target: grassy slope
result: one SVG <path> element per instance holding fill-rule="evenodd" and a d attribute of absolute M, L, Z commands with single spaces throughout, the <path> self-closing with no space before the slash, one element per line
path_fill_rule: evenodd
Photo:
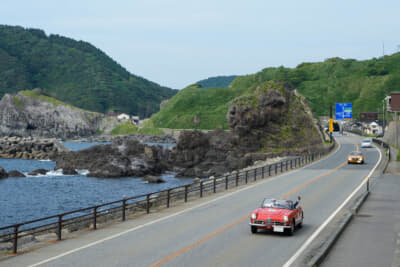
<path fill-rule="evenodd" d="M 299 90 L 306 98 L 315 115 L 329 115 L 329 106 L 337 103 L 348 102 L 353 103 L 353 117 L 358 118 L 360 111 L 375 111 L 382 106 L 383 97 L 393 91 L 400 91 L 400 52 L 383 58 L 360 61 L 349 59 L 332 58 L 320 63 L 303 63 L 292 69 L 282 67 L 276 68 L 267 68 L 255 74 L 237 77 L 231 84 L 231 88 L 212 88 L 206 89 L 193 86 L 183 89 L 175 96 L 168 103 L 160 112 L 153 115 L 152 120 L 156 127 L 179 128 L 212 129 L 221 125 L 227 129 L 226 115 L 230 101 L 239 95 L 250 94 L 261 84 L 269 80 L 283 81 L 291 84 Z"/>

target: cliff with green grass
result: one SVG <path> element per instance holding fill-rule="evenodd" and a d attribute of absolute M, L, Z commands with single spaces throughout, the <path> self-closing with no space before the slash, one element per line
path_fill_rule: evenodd
<path fill-rule="evenodd" d="M 214 129 L 219 126 L 228 129 L 228 123 L 225 115 L 232 100 L 240 96 L 252 95 L 259 86 L 268 81 L 282 82 L 295 89 L 306 98 L 308 104 L 311 108 L 314 116 L 329 115 L 329 107 L 337 103 L 349 102 L 353 104 L 353 117 L 358 118 L 361 111 L 375 111 L 382 108 L 382 99 L 393 91 L 400 91 L 400 52 L 392 55 L 369 60 L 359 61 L 352 59 L 331 58 L 323 62 L 311 63 L 303 63 L 294 68 L 279 67 L 275 68 L 266 68 L 259 72 L 254 74 L 236 77 L 227 88 L 211 88 L 205 89 L 198 85 L 190 86 L 180 91 L 163 107 L 161 111 L 153 115 L 151 119 L 156 127 L 191 129 Z"/>

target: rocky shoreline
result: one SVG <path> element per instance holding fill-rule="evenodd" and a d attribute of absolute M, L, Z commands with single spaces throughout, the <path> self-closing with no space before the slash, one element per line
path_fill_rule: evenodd
<path fill-rule="evenodd" d="M 0 157 L 3 158 L 34 159 L 45 160 L 54 159 L 58 153 L 66 152 L 69 151 L 61 142 L 55 139 L 43 139 L 28 137 L 0 137 Z"/>

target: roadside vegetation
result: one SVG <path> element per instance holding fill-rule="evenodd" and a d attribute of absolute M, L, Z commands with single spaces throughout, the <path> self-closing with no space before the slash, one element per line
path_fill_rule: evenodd
<path fill-rule="evenodd" d="M 138 127 L 134 124 L 130 122 L 125 122 L 118 125 L 110 132 L 112 136 L 124 135 L 139 134 L 153 135 L 157 135 L 159 136 L 164 134 L 165 133 L 161 130 L 156 128 L 145 127 L 141 128 Z"/>

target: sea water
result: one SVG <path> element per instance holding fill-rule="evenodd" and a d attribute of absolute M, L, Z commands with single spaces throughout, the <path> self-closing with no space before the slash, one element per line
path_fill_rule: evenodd
<path fill-rule="evenodd" d="M 30 176 L 23 178 L 12 178 L 0 179 L 0 227 L 32 220 L 54 215 L 113 201 L 122 199 L 124 196 L 128 197 L 145 194 L 192 183 L 192 179 L 175 178 L 174 173 L 166 173 L 161 176 L 167 183 L 155 184 L 142 182 L 141 177 L 101 178 L 86 177 L 87 170 L 79 170 L 79 175 L 63 175 L 61 171 L 53 171 L 56 162 L 50 161 L 15 159 L 0 159 L 0 165 L 8 172 L 12 170 L 17 170 L 27 175 L 28 172 L 41 168 L 51 170 L 46 175 Z M 75 143 L 66 143 L 64 144 L 72 150 L 78 150 L 86 148 L 100 143 Z"/>

